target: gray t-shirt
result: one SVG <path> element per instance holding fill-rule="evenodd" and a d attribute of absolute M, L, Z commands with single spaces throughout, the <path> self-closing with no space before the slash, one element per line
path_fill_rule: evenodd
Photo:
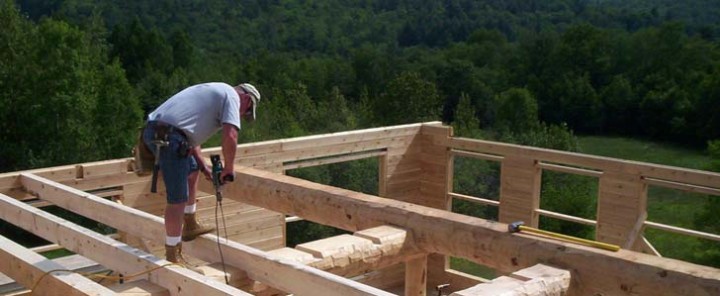
<path fill-rule="evenodd" d="M 171 97 L 149 115 L 148 119 L 159 121 L 172 125 L 184 131 L 193 146 L 200 145 L 221 128 L 223 123 L 231 124 L 240 129 L 240 100 L 239 96 L 233 87 L 225 83 L 214 82 L 195 85 L 189 87 Z"/>

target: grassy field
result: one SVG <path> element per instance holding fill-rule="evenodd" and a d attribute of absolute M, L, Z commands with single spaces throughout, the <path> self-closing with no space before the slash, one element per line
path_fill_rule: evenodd
<path fill-rule="evenodd" d="M 579 138 L 582 153 L 632 160 L 695 169 L 705 169 L 710 160 L 705 151 L 646 141 L 624 138 L 589 136 Z M 648 220 L 680 227 L 694 229 L 695 219 L 702 211 L 708 196 L 700 194 L 688 193 L 677 190 L 663 188 L 655 186 L 650 186 L 648 192 Z M 645 236 L 663 256 L 707 265 L 702 254 L 703 248 L 707 248 L 707 242 L 703 245 L 703 240 L 653 229 L 645 230 Z M 712 242 L 715 246 L 720 247 L 720 243 Z"/>
<path fill-rule="evenodd" d="M 578 136 L 581 153 L 647 162 L 675 166 L 696 169 L 703 169 L 710 160 L 704 151 L 665 144 L 633 139 L 613 137 L 587 136 Z"/>

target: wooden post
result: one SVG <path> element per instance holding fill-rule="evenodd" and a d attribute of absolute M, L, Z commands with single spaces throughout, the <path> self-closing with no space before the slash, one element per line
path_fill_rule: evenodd
<path fill-rule="evenodd" d="M 427 276 L 427 255 L 423 255 L 407 260 L 405 264 L 405 291 L 404 295 L 409 296 L 426 296 Z"/>
<path fill-rule="evenodd" d="M 422 170 L 422 178 L 420 184 L 420 195 L 409 202 L 439 209 L 446 209 L 447 202 L 448 182 L 448 160 L 450 157 L 449 148 L 444 145 L 452 134 L 452 128 L 439 124 L 427 124 L 422 126 L 420 143 L 422 147 L 422 155 L 420 159 Z"/>
<path fill-rule="evenodd" d="M 505 223 L 512 223 L 518 221 L 523 221 L 526 225 L 537 228 L 539 217 L 535 210 L 539 208 L 539 202 L 541 186 L 541 170 L 537 167 L 535 159 L 523 156 L 505 156 L 501 165 L 501 179 L 499 215 L 499 221 Z"/>
<path fill-rule="evenodd" d="M 596 240 L 617 245 L 626 246 L 628 241 L 634 241 L 636 236 L 643 235 L 639 232 L 646 216 L 647 198 L 647 185 L 643 183 L 639 174 L 634 174 L 617 171 L 605 171 L 600 178 L 598 199 L 597 220 Z"/>
<path fill-rule="evenodd" d="M 387 196 L 387 184 L 388 172 L 387 174 L 388 168 L 388 155 L 382 155 L 378 157 L 378 196 L 385 197 Z"/>

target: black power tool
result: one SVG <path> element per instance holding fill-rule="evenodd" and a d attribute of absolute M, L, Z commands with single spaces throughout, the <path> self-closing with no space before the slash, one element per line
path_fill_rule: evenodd
<path fill-rule="evenodd" d="M 222 185 L 227 181 L 231 182 L 234 181 L 234 177 L 231 175 L 227 175 L 221 180 L 221 175 L 223 170 L 223 166 L 219 155 L 215 154 L 210 156 L 211 161 L 212 165 L 212 170 L 213 186 L 214 184 L 216 198 L 218 202 L 222 202 Z"/>

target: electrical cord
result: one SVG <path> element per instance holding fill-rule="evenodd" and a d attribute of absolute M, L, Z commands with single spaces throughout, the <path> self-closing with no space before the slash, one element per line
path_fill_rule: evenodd
<path fill-rule="evenodd" d="M 220 209 L 222 218 L 222 222 L 226 241 L 228 236 L 227 233 L 227 229 L 225 223 L 225 217 L 222 205 L 222 201 L 218 199 L 216 202 L 215 213 L 215 217 L 217 244 L 224 276 L 225 283 L 229 285 L 229 281 L 226 269 L 226 266 L 221 246 L 220 241 L 221 238 L 220 233 L 220 229 L 218 219 L 218 208 Z"/>
<path fill-rule="evenodd" d="M 129 280 L 139 276 L 144 275 L 159 269 L 169 266 L 174 265 L 182 267 L 186 267 L 184 265 L 175 263 L 168 263 L 145 270 L 137 273 L 125 276 L 121 275 L 116 276 L 90 273 L 75 271 L 68 269 L 54 269 L 46 272 L 36 280 L 31 289 L 30 295 L 32 295 L 36 289 L 38 284 L 48 275 L 54 272 L 69 272 L 74 273 L 90 278 L 99 278 L 103 281 L 105 279 L 118 282 L 123 281 Z"/>

